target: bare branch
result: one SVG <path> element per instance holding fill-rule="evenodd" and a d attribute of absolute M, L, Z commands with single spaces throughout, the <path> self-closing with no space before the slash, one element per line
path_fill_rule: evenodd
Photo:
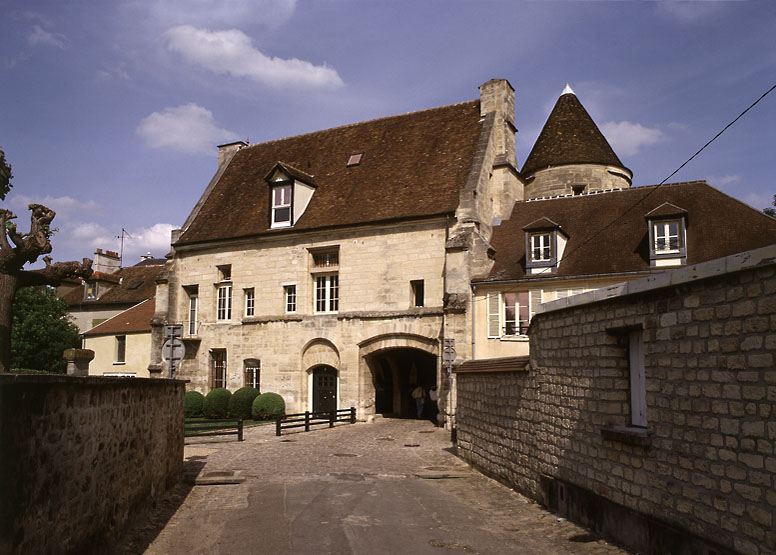
<path fill-rule="evenodd" d="M 44 285 L 59 286 L 64 279 L 80 277 L 87 280 L 92 274 L 92 261 L 85 257 L 81 263 L 75 261 L 51 263 L 51 258 L 47 256 L 44 259 L 46 266 L 44 269 L 19 272 L 18 287 L 22 287 L 38 285 Z"/>
<path fill-rule="evenodd" d="M 2 230 L 0 230 L 0 247 L 5 250 L 10 250 L 11 247 L 8 241 L 7 234 L 7 222 L 16 217 L 10 210 L 4 209 L 0 209 L 0 225 L 2 226 Z"/>

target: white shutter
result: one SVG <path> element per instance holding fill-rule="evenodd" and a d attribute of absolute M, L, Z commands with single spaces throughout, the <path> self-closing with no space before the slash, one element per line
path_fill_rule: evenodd
<path fill-rule="evenodd" d="M 488 313 L 488 338 L 500 337 L 500 293 L 496 292 L 490 292 L 487 297 Z"/>
<path fill-rule="evenodd" d="M 542 289 L 535 289 L 530 291 L 530 316 L 531 318 L 535 315 L 536 308 L 542 301 Z"/>

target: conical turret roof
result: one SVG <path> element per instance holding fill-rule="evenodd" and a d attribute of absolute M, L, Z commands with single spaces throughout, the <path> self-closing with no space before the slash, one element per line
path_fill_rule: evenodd
<path fill-rule="evenodd" d="M 552 166 L 575 164 L 598 164 L 624 167 L 603 135 L 567 83 L 523 166 L 522 174 L 527 175 L 544 168 Z"/>

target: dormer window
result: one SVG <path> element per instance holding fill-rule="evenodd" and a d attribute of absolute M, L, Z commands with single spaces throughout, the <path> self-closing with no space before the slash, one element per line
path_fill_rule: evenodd
<path fill-rule="evenodd" d="M 98 281 L 88 281 L 85 285 L 85 300 L 96 300 L 98 297 Z"/>
<path fill-rule="evenodd" d="M 525 259 L 526 273 L 530 275 L 556 272 L 568 237 L 561 228 L 560 225 L 545 217 L 535 221 L 523 228 L 525 232 L 525 249 L 526 255 Z"/>
<path fill-rule="evenodd" d="M 316 186 L 313 176 L 286 163 L 278 162 L 266 176 L 264 180 L 268 183 L 270 196 L 269 203 L 269 224 L 272 229 L 279 228 L 292 227 L 303 215 L 314 193 Z"/>
<path fill-rule="evenodd" d="M 272 218 L 271 227 L 284 227 L 291 226 L 292 222 L 291 218 L 292 214 L 292 185 L 280 185 L 272 188 Z"/>
<path fill-rule="evenodd" d="M 552 235 L 549 233 L 537 233 L 530 235 L 530 254 L 532 262 L 545 262 L 549 261 L 553 258 L 552 253 Z"/>
<path fill-rule="evenodd" d="M 649 228 L 650 262 L 651 266 L 678 266 L 686 263 L 686 219 L 687 212 L 683 209 L 669 203 L 665 203 L 645 215 Z"/>

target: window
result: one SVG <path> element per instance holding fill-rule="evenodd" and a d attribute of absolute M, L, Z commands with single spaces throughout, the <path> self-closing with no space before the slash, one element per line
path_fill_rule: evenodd
<path fill-rule="evenodd" d="M 535 307 L 542 302 L 542 289 L 536 289 L 531 291 L 513 292 L 496 292 L 488 293 L 487 301 L 488 317 L 488 338 L 496 338 L 526 336 L 531 318 L 535 311 Z"/>
<path fill-rule="evenodd" d="M 326 268 L 334 266 L 338 266 L 339 259 L 338 256 L 338 250 L 333 251 L 329 251 L 319 252 L 313 253 L 313 262 L 315 268 Z"/>
<path fill-rule="evenodd" d="M 245 305 L 245 317 L 253 317 L 255 314 L 255 294 L 253 288 L 249 288 L 244 290 Z"/>
<path fill-rule="evenodd" d="M 297 308 L 297 300 L 296 285 L 285 285 L 284 288 L 285 308 L 285 312 L 290 313 L 296 312 Z"/>
<path fill-rule="evenodd" d="M 283 227 L 290 226 L 292 222 L 292 214 L 291 210 L 292 204 L 292 186 L 290 185 L 281 185 L 273 187 L 271 191 L 272 198 L 271 223 L 271 227 Z"/>
<path fill-rule="evenodd" d="M 186 332 L 188 336 L 196 336 L 198 329 L 198 286 L 184 286 L 184 290 L 188 296 L 188 312 L 186 326 Z"/>
<path fill-rule="evenodd" d="M 85 295 L 86 300 L 94 300 L 98 298 L 98 283 L 95 281 L 86 282 Z"/>
<path fill-rule="evenodd" d="M 226 349 L 215 349 L 211 351 L 211 389 L 220 388 L 224 388 L 226 385 L 226 372 L 227 366 Z"/>
<path fill-rule="evenodd" d="M 219 278 L 219 281 L 223 282 L 224 281 L 231 281 L 231 265 L 221 265 L 217 266 Z"/>
<path fill-rule="evenodd" d="M 320 275 L 315 277 L 315 312 L 336 312 L 338 308 L 339 297 L 338 274 L 329 274 L 327 275 Z"/>
<path fill-rule="evenodd" d="M 631 426 L 643 427 L 647 427 L 646 410 L 646 391 L 643 334 L 642 329 L 628 331 L 628 348 L 630 383 L 630 396 Z"/>
<path fill-rule="evenodd" d="M 232 284 L 227 284 L 225 285 L 219 285 L 217 293 L 217 321 L 226 321 L 231 320 L 232 302 Z"/>
<path fill-rule="evenodd" d="M 682 245 L 681 236 L 681 222 L 677 220 L 673 221 L 664 221 L 653 223 L 654 245 L 654 252 L 658 254 L 663 253 L 678 253 Z"/>
<path fill-rule="evenodd" d="M 116 347 L 115 354 L 115 363 L 120 364 L 125 363 L 126 349 L 126 335 L 115 336 L 115 343 Z"/>
<path fill-rule="evenodd" d="M 260 360 L 256 359 L 246 359 L 244 362 L 244 386 L 260 389 Z"/>
<path fill-rule="evenodd" d="M 424 280 L 414 280 L 410 282 L 411 286 L 412 297 L 413 307 L 424 307 Z"/>
<path fill-rule="evenodd" d="M 531 260 L 535 262 L 540 261 L 550 261 L 552 258 L 552 237 L 550 233 L 541 233 L 539 234 L 534 234 L 530 236 L 531 254 Z"/>

